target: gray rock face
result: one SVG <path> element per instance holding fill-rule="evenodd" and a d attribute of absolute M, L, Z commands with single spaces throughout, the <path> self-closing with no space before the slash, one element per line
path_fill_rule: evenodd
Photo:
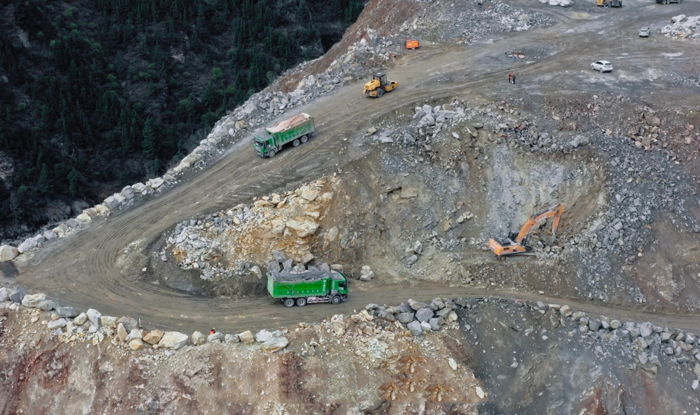
<path fill-rule="evenodd" d="M 415 317 L 419 322 L 427 322 L 432 318 L 433 318 L 434 314 L 433 310 L 429 308 L 421 308 L 416 312 Z"/>
<path fill-rule="evenodd" d="M 78 311 L 75 308 L 67 306 L 65 307 L 58 307 L 57 306 L 56 311 L 59 316 L 63 318 L 73 318 L 79 315 Z"/>
<path fill-rule="evenodd" d="M 20 253 L 24 253 L 32 249 L 38 245 L 38 242 L 33 238 L 29 238 L 22 242 L 17 248 L 18 252 Z"/>
<path fill-rule="evenodd" d="M 413 321 L 414 319 L 415 314 L 413 313 L 408 313 L 404 312 L 406 313 L 399 313 L 397 317 L 399 322 L 403 324 L 407 324 Z"/>
<path fill-rule="evenodd" d="M 238 343 L 241 341 L 238 335 L 232 334 L 226 334 L 224 337 L 224 341 L 227 343 Z"/>
<path fill-rule="evenodd" d="M 139 339 L 139 340 L 143 339 L 143 333 L 138 329 L 132 329 L 127 336 L 125 341 L 128 342 L 135 339 Z"/>
<path fill-rule="evenodd" d="M 0 262 L 4 262 L 9 261 L 13 259 L 19 255 L 19 251 L 15 247 L 8 245 L 4 245 L 0 246 Z"/>
<path fill-rule="evenodd" d="M 641 336 L 646 338 L 647 337 L 651 335 L 653 331 L 653 327 L 650 322 L 645 322 L 640 325 L 639 330 Z"/>
<path fill-rule="evenodd" d="M 289 343 L 288 339 L 284 337 L 273 337 L 261 344 L 261 350 L 265 352 L 269 352 L 271 353 L 276 352 L 285 348 Z"/>
<path fill-rule="evenodd" d="M 189 340 L 189 336 L 183 333 L 177 332 L 166 332 L 160 342 L 158 343 L 159 347 L 164 348 L 175 350 L 179 349 L 188 344 Z"/>
<path fill-rule="evenodd" d="M 88 319 L 87 314 L 83 312 L 84 313 L 80 313 L 74 320 L 73 323 L 76 325 L 80 326 L 84 325 L 87 321 Z"/>
<path fill-rule="evenodd" d="M 132 330 L 140 328 L 137 320 L 131 317 L 127 316 L 123 316 L 117 320 L 117 324 L 121 323 L 122 324 L 123 324 L 127 332 L 131 332 Z"/>
<path fill-rule="evenodd" d="M 418 336 L 422 335 L 422 328 L 420 322 L 416 321 L 411 321 L 413 322 L 408 323 L 407 327 L 410 331 L 413 336 Z"/>
<path fill-rule="evenodd" d="M 273 333 L 272 333 L 267 330 L 262 330 L 255 334 L 255 340 L 259 343 L 263 343 L 269 340 L 274 337 Z"/>
<path fill-rule="evenodd" d="M 441 326 L 439 318 L 431 318 L 429 321 L 430 326 L 432 331 L 439 331 Z"/>
<path fill-rule="evenodd" d="M 92 325 L 99 327 L 100 321 L 101 316 L 102 318 L 102 314 L 98 311 L 94 309 L 89 309 L 86 314 Z"/>
<path fill-rule="evenodd" d="M 195 331 L 192 335 L 192 344 L 197 345 L 201 345 L 205 343 L 207 339 L 207 337 L 202 333 L 198 331 Z"/>
<path fill-rule="evenodd" d="M 238 334 L 237 338 L 238 337 L 239 338 L 241 342 L 248 344 L 253 344 L 255 341 L 255 337 L 250 330 Z"/>
<path fill-rule="evenodd" d="M 25 295 L 21 302 L 25 307 L 36 308 L 38 304 L 46 299 L 46 295 L 41 293 L 37 294 Z"/>
<path fill-rule="evenodd" d="M 24 298 L 27 294 L 27 291 L 20 287 L 12 291 L 9 296 L 10 301 L 14 302 L 15 303 L 21 303 Z"/>
<path fill-rule="evenodd" d="M 60 305 L 57 301 L 48 299 L 43 301 L 42 301 L 38 304 L 36 308 L 41 310 L 44 311 L 50 311 L 54 310 L 60 306 Z"/>
<path fill-rule="evenodd" d="M 47 324 L 47 329 L 52 330 L 65 327 L 67 325 L 67 321 L 65 319 L 61 318 L 54 321 L 52 321 Z"/>
<path fill-rule="evenodd" d="M 416 311 L 422 308 L 428 307 L 428 305 L 424 303 L 419 302 L 412 299 L 408 299 L 408 304 L 412 310 Z"/>

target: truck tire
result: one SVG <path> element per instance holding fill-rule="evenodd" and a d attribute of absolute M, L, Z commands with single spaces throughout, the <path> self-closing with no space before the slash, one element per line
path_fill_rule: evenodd
<path fill-rule="evenodd" d="M 377 90 L 377 97 L 381 97 L 384 93 L 385 92 L 383 88 L 379 87 Z"/>
<path fill-rule="evenodd" d="M 308 136 L 306 135 L 304 135 L 300 138 L 301 142 L 302 143 L 306 143 L 308 139 Z"/>
<path fill-rule="evenodd" d="M 300 141 L 297 139 L 293 141 L 292 145 L 295 147 L 299 146 L 300 145 Z"/>
<path fill-rule="evenodd" d="M 288 298 L 284 300 L 284 305 L 287 307 L 293 307 L 295 304 L 295 300 L 291 298 Z"/>
<path fill-rule="evenodd" d="M 330 299 L 331 304 L 336 305 L 340 304 L 342 302 L 342 298 L 338 295 L 333 295 L 335 296 L 331 297 L 331 301 Z"/>
<path fill-rule="evenodd" d="M 268 153 L 268 157 L 271 158 L 275 156 L 276 154 L 276 150 L 270 150 Z"/>
<path fill-rule="evenodd" d="M 299 298 L 297 298 L 296 303 L 297 306 L 302 307 L 306 305 L 307 303 L 307 299 L 303 297 Z"/>

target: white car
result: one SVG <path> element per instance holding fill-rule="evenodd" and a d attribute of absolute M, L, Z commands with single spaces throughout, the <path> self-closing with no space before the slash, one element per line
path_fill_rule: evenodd
<path fill-rule="evenodd" d="M 605 72 L 612 72 L 613 68 L 612 64 L 608 61 L 604 60 L 601 60 L 594 62 L 590 65 L 591 69 L 596 70 L 602 73 Z"/>
<path fill-rule="evenodd" d="M 642 37 L 649 37 L 650 33 L 650 28 L 648 27 L 641 27 L 639 31 L 639 36 Z"/>

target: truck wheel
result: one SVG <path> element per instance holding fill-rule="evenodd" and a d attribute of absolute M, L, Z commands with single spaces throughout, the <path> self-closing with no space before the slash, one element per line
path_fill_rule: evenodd
<path fill-rule="evenodd" d="M 300 141 L 297 139 L 295 140 L 294 140 L 292 144 L 293 144 L 294 147 L 296 147 L 300 145 Z"/>
<path fill-rule="evenodd" d="M 295 304 L 295 300 L 291 298 L 288 298 L 284 300 L 284 305 L 287 307 L 293 307 Z"/>
<path fill-rule="evenodd" d="M 274 150 L 270 150 L 268 153 L 268 157 L 271 158 L 275 156 L 276 155 L 276 151 Z"/>
<path fill-rule="evenodd" d="M 297 306 L 302 307 L 306 305 L 307 303 L 307 302 L 306 298 L 302 298 L 297 298 L 296 303 Z"/>
<path fill-rule="evenodd" d="M 382 89 L 381 87 L 377 89 L 377 97 L 381 97 L 384 93 L 385 92 L 383 88 Z"/>
<path fill-rule="evenodd" d="M 308 139 L 308 136 L 306 135 L 304 135 L 300 138 L 301 142 L 302 143 L 306 143 Z"/>
<path fill-rule="evenodd" d="M 330 299 L 331 304 L 336 305 L 340 304 L 342 301 L 341 297 L 337 295 L 335 295 Z"/>

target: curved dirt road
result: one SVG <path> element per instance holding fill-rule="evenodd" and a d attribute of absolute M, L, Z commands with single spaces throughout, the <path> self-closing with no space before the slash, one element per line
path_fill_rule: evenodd
<path fill-rule="evenodd" d="M 609 14 L 592 19 L 570 19 L 571 13 L 558 9 L 551 14 L 567 22 L 550 28 L 510 35 L 506 39 L 479 46 L 428 48 L 406 55 L 388 71 L 390 78 L 402 82 L 397 90 L 380 99 L 366 99 L 360 93 L 360 84 L 352 85 L 296 110 L 313 114 L 318 124 L 318 134 L 304 146 L 283 151 L 274 160 L 260 159 L 254 153 L 248 136 L 215 164 L 143 205 L 93 225 L 79 234 L 50 244 L 22 269 L 17 282 L 80 308 L 95 308 L 109 315 L 129 315 L 143 319 L 144 325 L 186 331 L 211 327 L 230 332 L 266 327 L 285 326 L 301 321 L 316 321 L 335 313 L 360 309 L 367 303 L 394 304 L 409 298 L 428 300 L 437 296 L 484 296 L 491 295 L 569 304 L 576 309 L 618 317 L 650 321 L 655 324 L 700 331 L 700 320 L 695 316 L 677 316 L 630 310 L 630 306 L 603 306 L 584 301 L 565 300 L 521 293 L 508 293 L 485 289 L 462 289 L 424 285 L 398 289 L 391 286 L 373 287 L 370 292 L 354 286 L 348 302 L 336 307 L 321 305 L 289 309 L 270 299 L 233 300 L 187 296 L 140 280 L 137 270 L 118 265 L 118 259 L 133 242 L 139 241 L 139 248 L 127 255 L 138 259 L 150 255 L 148 249 L 168 229 L 199 212 L 208 212 L 251 201 L 251 197 L 262 195 L 331 173 L 339 166 L 362 156 L 366 146 L 360 150 L 342 139 L 366 128 L 402 106 L 412 108 L 432 98 L 462 96 L 478 102 L 552 93 L 603 90 L 645 98 L 659 86 L 643 77 L 649 67 L 664 71 L 670 61 L 663 53 L 680 53 L 676 66 L 682 73 L 688 57 L 700 55 L 700 47 L 694 43 L 673 41 L 657 34 L 642 44 L 634 37 L 639 26 L 648 24 L 649 16 L 655 15 L 654 20 L 667 22 L 670 16 L 681 13 L 678 9 L 660 9 L 630 0 L 621 14 Z M 551 55 L 529 65 L 504 58 L 504 52 L 543 46 L 551 50 Z M 615 59 L 616 73 L 602 75 L 588 70 L 589 63 L 600 58 L 601 50 Z M 520 85 L 511 88 L 506 82 L 506 74 L 515 68 Z M 682 13 L 700 15 L 700 4 L 684 3 Z M 669 85 L 676 90 L 674 97 L 697 100 L 691 92 Z"/>

